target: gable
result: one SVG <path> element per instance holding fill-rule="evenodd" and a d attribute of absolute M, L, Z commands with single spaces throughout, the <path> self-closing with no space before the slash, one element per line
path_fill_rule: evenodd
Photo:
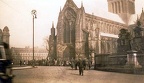
<path fill-rule="evenodd" d="M 74 0 L 67 0 L 64 6 L 62 11 L 64 11 L 68 8 L 72 8 L 75 12 L 79 9 L 78 8 L 74 2 L 72 1 Z"/>

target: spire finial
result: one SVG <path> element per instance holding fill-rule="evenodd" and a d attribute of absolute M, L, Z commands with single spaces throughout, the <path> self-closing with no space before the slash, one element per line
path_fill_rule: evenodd
<path fill-rule="evenodd" d="M 60 13 L 61 11 L 61 5 L 60 7 Z"/>
<path fill-rule="evenodd" d="M 52 20 L 52 28 L 54 28 L 54 22 Z"/>
<path fill-rule="evenodd" d="M 139 17 L 137 13 L 137 22 L 139 19 Z"/>
<path fill-rule="evenodd" d="M 138 26 L 141 25 L 140 20 L 138 14 L 137 16 L 137 24 Z"/>
<path fill-rule="evenodd" d="M 92 19 L 94 15 L 94 14 L 92 11 Z"/>
<path fill-rule="evenodd" d="M 81 7 L 83 7 L 83 1 L 81 1 Z"/>

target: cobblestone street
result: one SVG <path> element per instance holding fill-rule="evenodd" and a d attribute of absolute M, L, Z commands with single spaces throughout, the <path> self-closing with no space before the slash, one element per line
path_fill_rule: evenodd
<path fill-rule="evenodd" d="M 78 70 L 73 70 L 69 67 L 57 66 L 39 66 L 36 68 L 27 69 L 19 70 L 14 70 L 14 75 L 16 75 L 13 81 L 13 83 L 143 83 L 144 81 L 144 75 L 142 75 L 126 74 L 122 73 L 106 72 L 94 70 L 84 70 L 84 76 L 80 76 Z"/>

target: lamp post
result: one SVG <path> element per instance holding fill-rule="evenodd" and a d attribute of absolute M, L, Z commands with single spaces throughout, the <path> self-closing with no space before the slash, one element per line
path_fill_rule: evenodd
<path fill-rule="evenodd" d="M 37 11 L 36 10 L 32 10 L 31 13 L 33 17 L 32 19 L 33 21 L 33 68 L 35 66 L 34 53 L 34 19 L 36 19 L 37 18 L 36 13 L 37 15 Z"/>

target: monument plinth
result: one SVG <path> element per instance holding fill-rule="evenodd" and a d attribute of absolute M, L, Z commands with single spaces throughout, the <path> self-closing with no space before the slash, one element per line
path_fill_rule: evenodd
<path fill-rule="evenodd" d="M 142 68 L 142 67 L 139 63 L 137 59 L 137 51 L 133 50 L 129 50 L 131 51 L 127 51 L 127 62 L 125 66 L 125 67 L 134 68 Z"/>

